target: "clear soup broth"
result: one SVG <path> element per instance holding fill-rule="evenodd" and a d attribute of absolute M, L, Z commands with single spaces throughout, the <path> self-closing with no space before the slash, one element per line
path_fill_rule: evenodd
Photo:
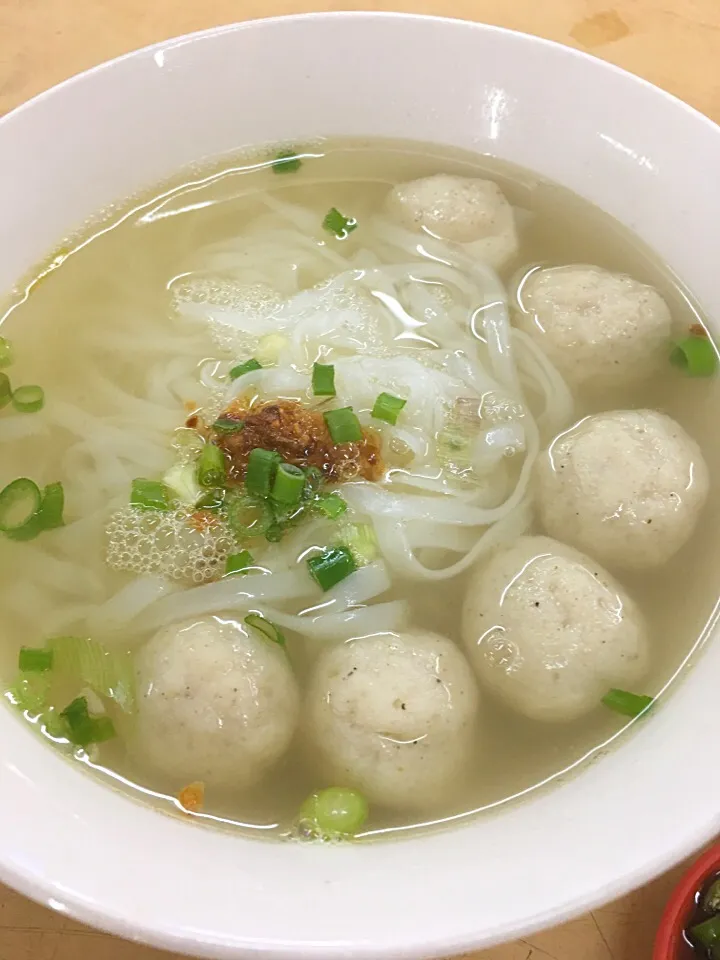
<path fill-rule="evenodd" d="M 631 233 L 580 196 L 505 162 L 429 145 L 371 140 L 321 142 L 277 163 L 276 150 L 258 152 L 187 174 L 127 203 L 65 243 L 8 298 L 2 326 L 10 390 L 37 383 L 45 396 L 15 394 L 0 413 L 0 488 L 21 477 L 34 482 L 16 497 L 1 494 L 0 669 L 11 708 L 73 762 L 170 812 L 223 823 L 258 836 L 340 838 L 394 834 L 470 816 L 516 799 L 600 755 L 648 701 L 601 702 L 611 687 L 643 698 L 669 695 L 713 614 L 717 596 L 718 382 L 670 362 L 673 345 L 690 337 L 712 349 L 699 307 L 668 268 Z M 559 516 L 570 494 L 540 481 L 549 446 L 585 437 L 597 413 L 656 410 L 680 424 L 681 438 L 652 437 L 654 456 L 680 457 L 677 490 L 650 457 L 628 463 L 624 454 L 653 431 L 634 422 L 631 446 L 573 446 L 563 463 L 579 484 L 577 522 Z M 368 806 L 317 816 L 307 798 L 329 786 L 352 792 L 336 802 Z M 64 493 L 63 526 L 41 517 L 47 485 L 60 482 Z M 498 588 L 491 564 L 520 543 L 530 550 Z M 577 549 L 544 574 L 533 567 L 538 556 L 554 559 L 552 542 L 519 540 L 537 534 Z M 607 359 L 625 335 L 616 378 L 593 377 Z M 494 182 L 500 192 L 449 180 L 409 183 L 438 175 Z M 600 517 L 602 537 L 593 538 L 593 515 L 613 495 L 619 508 Z M 548 322 L 569 330 L 566 354 L 558 354 Z M 634 287 L 604 289 L 607 274 L 631 277 Z M 590 281 L 553 269 L 590 264 Z M 647 550 L 639 523 L 663 528 Z M 549 602 L 548 619 L 522 621 L 525 599 L 533 617 Z M 625 528 L 619 515 L 646 510 Z M 577 368 L 560 369 L 578 348 Z M 636 722 L 651 724 L 656 704 Z M 686 431 L 703 453 L 684 446 Z"/>

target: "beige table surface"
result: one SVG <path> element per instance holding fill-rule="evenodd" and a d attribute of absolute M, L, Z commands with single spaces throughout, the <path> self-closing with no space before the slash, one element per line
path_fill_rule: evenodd
<path fill-rule="evenodd" d="M 720 116 L 720 0 L 595 0 L 362 0 L 355 4 L 338 0 L 0 0 L 0 115 L 50 85 L 99 62 L 145 44 L 187 32 L 251 17 L 316 10 L 385 9 L 450 15 L 504 25 L 583 48 L 639 74 L 683 98 L 718 121 Z M 473 955 L 478 960 L 650 960 L 654 930 L 676 871 L 632 895 L 566 925 L 522 941 Z M 0 886 L 0 960 L 110 960 L 173 960 L 169 954 L 117 940 L 55 915 Z"/>

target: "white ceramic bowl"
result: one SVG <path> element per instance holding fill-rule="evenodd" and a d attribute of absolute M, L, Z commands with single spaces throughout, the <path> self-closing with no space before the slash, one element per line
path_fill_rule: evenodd
<path fill-rule="evenodd" d="M 37 98 L 0 122 L 0 288 L 6 288 L 84 218 L 198 159 L 272 139 L 296 141 L 323 135 L 379 135 L 431 140 L 499 155 L 552 177 L 602 206 L 651 242 L 703 301 L 711 316 L 720 316 L 718 253 L 720 249 L 720 129 L 660 90 L 605 63 L 546 41 L 481 25 L 408 16 L 350 13 L 248 23 L 160 44 L 91 71 Z M 714 643 L 668 704 L 609 756 L 562 785 L 455 829 L 403 841 L 333 848 L 258 842 L 194 826 L 164 816 L 98 784 L 41 744 L 10 711 L 0 710 L 0 877 L 28 895 L 121 935 L 204 956 L 403 958 L 447 954 L 526 934 L 621 894 L 687 854 L 719 828 L 720 767 L 705 762 L 718 748 L 720 644 Z M 683 771 L 703 769 L 703 789 L 686 790 Z"/>

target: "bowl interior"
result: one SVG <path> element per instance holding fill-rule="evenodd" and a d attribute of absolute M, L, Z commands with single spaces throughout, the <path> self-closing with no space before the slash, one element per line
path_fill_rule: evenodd
<path fill-rule="evenodd" d="M 720 315 L 720 289 L 716 282 L 720 193 L 712 188 L 720 165 L 720 131 L 708 120 L 642 81 L 599 61 L 545 41 L 481 25 L 419 17 L 352 13 L 262 21 L 172 41 L 116 61 L 51 91 L 0 121 L 0 235 L 3 241 L 0 288 L 8 288 L 64 235 L 102 208 L 201 159 L 269 141 L 301 142 L 324 135 L 382 136 L 430 140 L 503 157 L 558 181 L 597 203 L 647 240 L 694 290 L 711 317 Z M 5 805 L 0 824 L 0 876 L 27 894 L 119 933 L 205 956 L 236 956 L 239 950 L 281 956 L 413 957 L 445 954 L 521 935 L 627 891 L 701 844 L 720 824 L 713 798 L 720 790 L 720 775 L 704 759 L 714 748 L 718 711 L 714 677 L 720 670 L 720 645 L 712 644 L 666 706 L 611 754 L 561 785 L 457 829 L 395 843 L 332 849 L 262 843 L 194 827 L 152 811 L 84 777 L 32 737 L 8 711 L 0 711 L 0 787 Z M 687 794 L 677 771 L 698 764 L 706 771 L 705 789 Z"/>

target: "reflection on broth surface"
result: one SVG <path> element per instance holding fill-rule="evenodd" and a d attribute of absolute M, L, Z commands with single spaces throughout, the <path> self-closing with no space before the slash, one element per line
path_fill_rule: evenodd
<path fill-rule="evenodd" d="M 0 559 L 3 569 L 0 665 L 9 703 L 70 758 L 171 810 L 267 836 L 319 839 L 390 834 L 473 814 L 523 795 L 600 751 L 672 681 L 700 639 L 716 603 L 718 446 L 711 442 L 718 405 L 714 349 L 696 305 L 667 268 L 630 233 L 583 199 L 510 164 L 427 145 L 370 140 L 328 142 L 274 164 L 272 150 L 181 178 L 69 242 L 8 301 L 0 340 L 0 444 Z"/>

